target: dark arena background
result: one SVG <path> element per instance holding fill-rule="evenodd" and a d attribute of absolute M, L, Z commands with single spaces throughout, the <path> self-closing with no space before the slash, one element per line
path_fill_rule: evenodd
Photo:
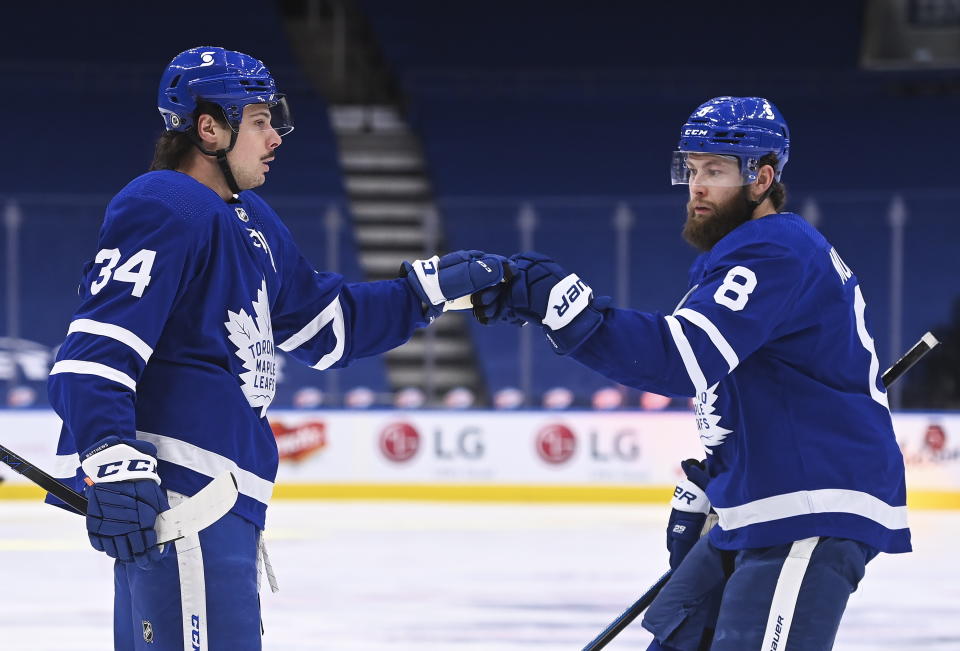
<path fill-rule="evenodd" d="M 46 380 L 77 303 L 81 268 L 96 252 L 98 230 L 109 198 L 148 167 L 163 123 L 156 109 L 157 83 L 166 63 L 185 48 L 214 44 L 263 59 L 288 99 L 297 128 L 284 139 L 261 193 L 288 225 L 303 253 L 319 270 L 339 272 L 351 282 L 394 278 L 402 262 L 462 248 L 509 254 L 533 248 L 555 258 L 620 307 L 669 314 L 685 292 L 695 251 L 681 239 L 688 188 L 670 185 L 670 163 L 684 119 L 702 102 L 720 95 L 767 97 L 791 126 L 786 205 L 822 231 L 860 280 L 882 372 L 929 330 L 942 343 L 889 390 L 895 429 L 905 459 L 915 554 L 879 557 L 851 601 L 836 650 L 960 649 L 960 626 L 947 616 L 960 606 L 960 572 L 947 543 L 960 533 L 960 178 L 951 161 L 960 148 L 960 0 L 868 0 L 753 3 L 532 0 L 234 0 L 214 3 L 20 2 L 3 8 L 0 69 L 7 105 L 0 193 L 0 442 L 45 468 L 54 466 L 59 420 L 47 403 Z M 702 455 L 689 400 L 659 396 L 616 384 L 552 351 L 537 328 L 482 327 L 466 312 L 449 312 L 398 350 L 320 373 L 281 353 L 278 388 L 269 414 L 282 459 L 267 530 L 282 592 L 263 595 L 266 649 L 493 651 L 580 649 L 667 568 L 662 537 L 680 459 Z M 0 465 L 0 560 L 19 577 L 0 590 L 0 649 L 109 649 L 111 588 L 109 564 L 87 548 L 81 520 L 41 505 L 39 489 Z M 609 647 L 644 650 L 650 637 L 637 621 Z"/>

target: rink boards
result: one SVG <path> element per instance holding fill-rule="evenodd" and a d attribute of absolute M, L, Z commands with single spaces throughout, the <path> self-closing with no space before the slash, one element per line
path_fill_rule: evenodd
<path fill-rule="evenodd" d="M 393 499 L 604 502 L 666 502 L 678 476 L 680 459 L 703 456 L 692 415 L 686 412 L 504 411 L 271 411 L 270 419 L 282 458 L 273 497 L 293 499 Z M 895 429 L 906 463 L 911 508 L 960 508 L 960 413 L 899 413 L 894 415 Z M 55 467 L 55 446 L 61 422 L 52 411 L 0 411 L 0 443 L 48 472 Z M 0 498 L 37 498 L 40 491 L 5 466 L 0 466 Z"/>

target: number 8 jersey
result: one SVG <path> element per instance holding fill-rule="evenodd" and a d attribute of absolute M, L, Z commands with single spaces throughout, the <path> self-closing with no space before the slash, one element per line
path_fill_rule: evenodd
<path fill-rule="evenodd" d="M 689 292 L 670 316 L 610 308 L 602 327 L 571 355 L 585 365 L 624 384 L 662 394 L 693 397 L 697 431 L 706 450 L 711 478 L 707 493 L 720 521 L 710 534 L 713 543 L 724 550 L 771 546 L 814 536 L 838 536 L 862 541 L 888 553 L 910 551 L 903 459 L 894 432 L 861 291 L 856 277 L 824 237 L 796 214 L 780 213 L 747 222 L 732 231 L 692 265 Z"/>
<path fill-rule="evenodd" d="M 277 383 L 276 347 L 318 370 L 346 365 L 355 358 L 381 353 L 403 343 L 424 320 L 419 300 L 404 280 L 346 284 L 338 274 L 317 272 L 299 253 L 289 232 L 271 208 L 252 191 L 241 192 L 239 201 L 227 202 L 191 177 L 174 171 L 157 171 L 136 178 L 109 203 L 99 237 L 99 253 L 87 264 L 80 289 L 81 301 L 47 382 L 51 403 L 63 420 L 58 452 L 62 465 L 56 476 L 70 478 L 80 490 L 77 453 L 109 435 L 147 440 L 158 446 L 158 470 L 164 487 L 190 496 L 223 471 L 234 471 L 241 493 L 234 511 L 262 528 L 278 465 L 277 445 L 265 415 Z"/>

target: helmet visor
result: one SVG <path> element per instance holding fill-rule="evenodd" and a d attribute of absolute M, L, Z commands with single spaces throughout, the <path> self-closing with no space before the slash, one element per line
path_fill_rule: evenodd
<path fill-rule="evenodd" d="M 740 160 L 737 156 L 684 151 L 674 151 L 671 169 L 671 177 L 672 185 L 685 184 L 694 184 L 717 187 L 734 187 L 746 185 L 750 182 L 743 173 Z"/>
<path fill-rule="evenodd" d="M 254 130 L 263 131 L 274 130 L 281 137 L 285 136 L 294 130 L 293 120 L 285 97 L 278 95 L 274 101 L 261 104 L 248 104 L 245 108 L 239 130 Z"/>

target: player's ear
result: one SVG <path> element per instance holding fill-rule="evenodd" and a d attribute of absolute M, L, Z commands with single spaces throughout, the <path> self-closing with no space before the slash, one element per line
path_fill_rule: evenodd
<path fill-rule="evenodd" d="M 758 171 L 756 181 L 752 184 L 751 193 L 754 199 L 758 199 L 766 194 L 774 181 L 775 173 L 774 168 L 769 165 L 763 165 Z"/>
<path fill-rule="evenodd" d="M 214 116 L 204 113 L 199 115 L 196 121 L 196 132 L 201 141 L 205 144 L 205 148 L 210 149 L 216 149 L 218 140 L 219 126 Z"/>

